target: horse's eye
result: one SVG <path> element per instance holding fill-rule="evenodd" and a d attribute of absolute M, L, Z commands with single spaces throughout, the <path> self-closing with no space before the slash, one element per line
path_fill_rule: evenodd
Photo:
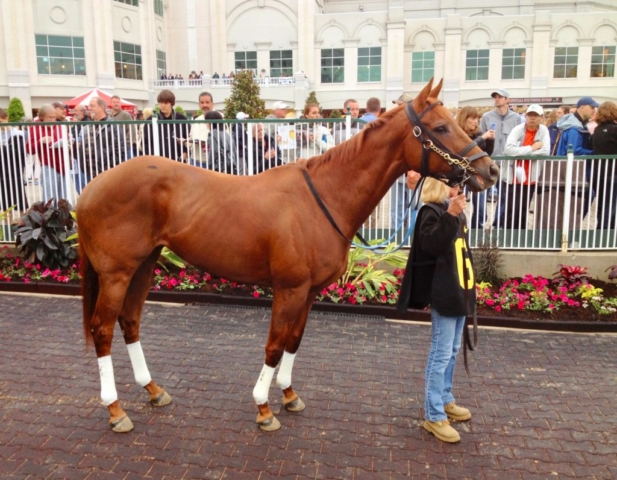
<path fill-rule="evenodd" d="M 447 126 L 437 126 L 433 131 L 438 134 L 443 134 L 448 133 L 448 129 Z"/>

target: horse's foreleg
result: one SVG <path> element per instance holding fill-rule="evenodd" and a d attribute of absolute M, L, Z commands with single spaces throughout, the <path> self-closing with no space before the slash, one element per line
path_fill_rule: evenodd
<path fill-rule="evenodd" d="M 126 288 L 127 282 L 125 278 L 119 277 L 107 278 L 101 277 L 100 282 L 99 293 L 91 322 L 91 331 L 98 359 L 101 387 L 101 400 L 108 409 L 110 416 L 110 424 L 113 431 L 120 432 L 127 432 L 133 429 L 132 422 L 120 406 L 116 389 L 111 353 L 111 347 L 116 320 L 120 311 Z"/>
<path fill-rule="evenodd" d="M 299 348 L 306 324 L 307 319 L 316 295 L 309 295 L 302 312 L 288 335 L 282 360 L 279 369 L 276 382 L 278 387 L 282 389 L 283 393 L 283 406 L 289 411 L 294 412 L 298 412 L 305 409 L 305 404 L 299 397 L 292 387 L 292 371 L 297 351 Z"/>
<path fill-rule="evenodd" d="M 307 295 L 307 287 L 301 287 L 292 289 L 275 288 L 270 329 L 266 349 L 266 360 L 253 391 L 253 395 L 259 411 L 256 421 L 261 429 L 265 431 L 272 431 L 280 428 L 280 424 L 273 414 L 268 403 L 268 392 L 276 367 L 283 356 L 288 337 L 293 333 L 296 322 L 304 314 Z M 289 372 L 289 379 L 291 375 L 291 366 L 288 359 L 285 364 L 285 370 Z M 290 361 L 293 365 L 293 356 Z"/>
<path fill-rule="evenodd" d="M 145 388 L 150 396 L 150 402 L 155 406 L 163 406 L 171 403 L 171 397 L 153 381 L 149 372 L 139 337 L 139 329 L 143 305 L 147 297 L 151 282 L 152 272 L 160 253 L 160 248 L 157 248 L 143 263 L 135 273 L 128 288 L 121 314 L 118 319 L 122 330 L 134 373 L 135 380 L 138 385 Z"/>

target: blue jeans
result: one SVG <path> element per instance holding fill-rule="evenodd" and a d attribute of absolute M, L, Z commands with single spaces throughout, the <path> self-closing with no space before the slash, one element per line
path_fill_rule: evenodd
<path fill-rule="evenodd" d="M 447 416 L 444 410 L 444 406 L 455 401 L 454 397 L 451 392 L 453 383 L 453 375 L 455 367 L 457 354 L 460 349 L 462 333 L 465 323 L 465 316 L 457 317 L 447 317 L 440 314 L 432 307 L 431 312 L 432 329 L 431 346 L 426 368 L 425 385 L 425 418 L 431 422 L 446 420 Z"/>
<path fill-rule="evenodd" d="M 42 200 L 44 204 L 46 202 L 53 197 L 54 199 L 53 205 L 56 206 L 59 199 L 67 199 L 64 177 L 61 175 L 54 169 L 45 165 L 41 165 L 41 172 Z"/>

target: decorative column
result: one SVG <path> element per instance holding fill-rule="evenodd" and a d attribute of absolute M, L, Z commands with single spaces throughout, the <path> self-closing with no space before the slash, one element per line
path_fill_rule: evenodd
<path fill-rule="evenodd" d="M 9 0 L 0 3 L 0 12 L 3 19 L 9 19 L 8 23 L 4 22 L 5 26 L 3 42 L 7 76 L 8 92 L 9 98 L 16 97 L 22 101 L 26 113 L 29 117 L 32 111 L 31 90 L 31 73 L 34 78 L 37 74 L 36 64 L 29 66 L 28 59 L 32 57 L 28 53 L 28 39 L 34 41 L 34 33 L 32 29 L 32 7 L 31 0 Z"/>
<path fill-rule="evenodd" d="M 359 39 L 350 39 L 348 40 L 343 40 L 344 48 L 344 85 L 347 90 L 356 90 L 357 84 L 358 54 L 358 47 Z"/>
<path fill-rule="evenodd" d="M 300 1 L 298 5 L 297 48 L 294 48 L 294 73 L 301 71 L 309 78 L 316 80 L 316 73 L 314 68 L 315 62 L 315 8 L 316 2 L 312 1 Z"/>
<path fill-rule="evenodd" d="M 531 97 L 548 97 L 548 80 L 550 77 L 550 67 L 551 63 L 550 52 L 550 37 L 551 33 L 550 12 L 546 11 L 537 11 L 533 27 L 533 37 L 532 42 L 527 42 L 527 61 L 526 68 L 529 68 L 529 78 L 531 79 L 530 94 Z"/>
<path fill-rule="evenodd" d="M 392 105 L 392 101 L 397 99 L 403 93 L 404 81 L 405 31 L 404 6 L 402 0 L 390 0 L 388 7 L 388 20 L 386 25 L 387 33 L 387 45 L 385 49 L 385 55 L 382 55 L 382 61 L 386 63 L 382 67 L 382 71 L 385 75 L 386 81 L 386 96 L 385 101 L 387 106 Z"/>
<path fill-rule="evenodd" d="M 271 76 L 270 69 L 270 56 L 269 54 L 272 44 L 271 42 L 255 42 L 254 44 L 257 51 L 257 76 L 259 76 L 259 72 L 264 68 L 267 76 Z"/>
<path fill-rule="evenodd" d="M 445 42 L 443 55 L 444 59 L 443 77 L 444 81 L 442 91 L 444 105 L 449 108 L 458 107 L 460 96 L 460 92 L 461 86 L 464 81 L 464 71 L 462 68 L 462 62 L 464 62 L 465 55 L 464 51 L 465 47 L 462 42 L 462 27 L 460 15 L 449 15 L 446 17 L 445 36 Z M 461 78 L 461 72 L 463 72 L 463 78 Z"/>
<path fill-rule="evenodd" d="M 211 56 L 212 74 L 214 71 L 221 72 L 230 72 L 233 68 L 233 64 L 229 65 L 228 61 L 227 44 L 227 32 L 225 0 L 210 0 L 211 28 L 210 33 L 211 47 Z"/>
<path fill-rule="evenodd" d="M 89 56 L 89 58 L 94 58 L 96 66 L 96 86 L 101 89 L 106 90 L 113 90 L 115 87 L 115 71 L 113 37 L 113 0 L 89 1 L 91 10 L 84 8 L 84 17 L 88 17 L 85 21 L 92 26 L 92 34 L 94 38 L 94 57 Z"/>

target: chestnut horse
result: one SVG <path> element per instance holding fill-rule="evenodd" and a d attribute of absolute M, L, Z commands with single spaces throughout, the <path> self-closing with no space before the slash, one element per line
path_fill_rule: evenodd
<path fill-rule="evenodd" d="M 139 329 L 143 305 L 150 289 L 152 273 L 164 245 L 192 264 L 218 276 L 249 284 L 272 285 L 274 294 L 270 326 L 265 352 L 265 363 L 252 393 L 258 408 L 257 423 L 262 430 L 275 430 L 281 427 L 268 405 L 268 392 L 276 367 L 280 364 L 276 382 L 283 392 L 283 406 L 290 411 L 301 411 L 305 406 L 292 387 L 292 368 L 304 331 L 307 317 L 318 292 L 344 274 L 351 239 L 397 179 L 411 168 L 436 176 L 446 176 L 456 170 L 472 175 L 464 180 L 472 191 L 480 191 L 495 184 L 499 170 L 454 122 L 448 110 L 437 100 L 442 83 L 432 89 L 432 80 L 411 104 L 393 109 L 365 127 L 362 132 L 320 156 L 274 168 L 252 177 L 227 175 L 152 156 L 135 158 L 103 173 L 91 181 L 80 196 L 77 207 L 82 264 L 83 324 L 87 343 L 94 341 L 101 378 L 101 398 L 109 410 L 111 429 L 121 433 L 134 427 L 118 402 L 111 358 L 111 345 L 116 320 L 120 324 L 137 383 L 148 391 L 152 405 L 161 406 L 170 403 L 171 397 L 151 379 L 140 344 Z M 331 220 L 317 202 L 321 201 Z"/>

